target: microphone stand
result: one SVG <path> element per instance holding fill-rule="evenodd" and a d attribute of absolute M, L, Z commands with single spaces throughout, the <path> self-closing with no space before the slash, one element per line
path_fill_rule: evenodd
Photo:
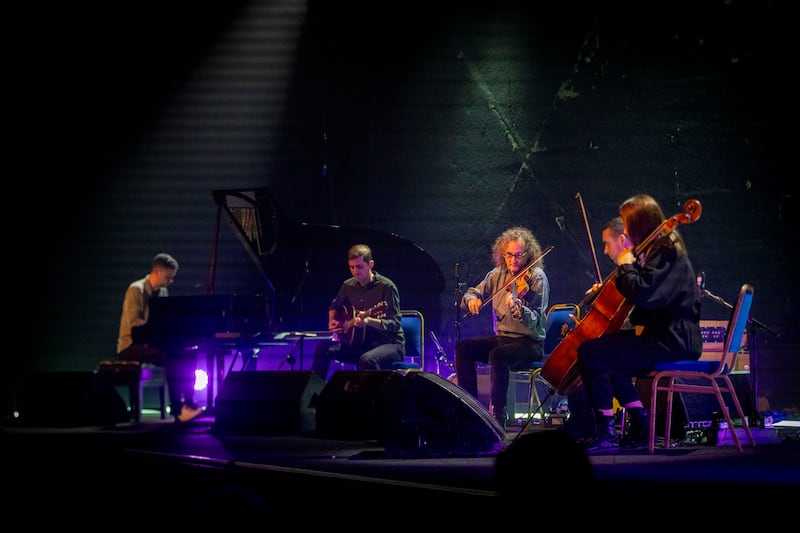
<path fill-rule="evenodd" d="M 304 288 L 304 286 L 310 274 L 309 264 L 311 256 L 310 252 L 304 263 L 304 271 L 300 281 L 290 301 L 291 304 L 295 304 L 299 297 L 301 299 L 299 309 L 299 310 L 302 315 L 303 309 L 302 295 Z"/>
<path fill-rule="evenodd" d="M 304 337 L 300 337 L 294 344 L 287 355 L 281 362 L 278 367 L 279 371 L 286 362 L 290 365 L 290 370 L 294 370 L 294 366 L 296 362 L 294 354 L 297 349 L 302 346 L 303 338 Z M 302 369 L 302 362 L 301 367 Z M 301 352 L 302 355 L 302 349 Z"/>
<path fill-rule="evenodd" d="M 750 423 L 751 427 L 762 427 L 762 421 L 758 413 L 757 403 L 759 398 L 758 393 L 758 382 L 757 378 L 758 364 L 758 358 L 756 352 L 756 335 L 757 329 L 762 329 L 772 334 L 777 338 L 779 334 L 755 318 L 751 316 L 748 319 L 748 338 L 747 342 L 750 355 L 750 370 L 752 394 L 750 416 Z M 714 294 L 709 290 L 702 288 L 702 295 L 707 296 L 717 303 L 733 311 L 734 306 L 721 297 Z"/>
<path fill-rule="evenodd" d="M 463 284 L 460 280 L 460 265 L 457 261 L 455 264 L 455 282 L 454 305 L 454 323 L 456 344 L 461 339 L 461 320 L 460 305 L 461 301 Z M 438 340 L 434 332 L 431 330 L 430 335 L 437 349 L 437 373 L 441 374 L 442 369 L 441 364 L 443 363 L 450 368 L 451 372 L 447 379 L 450 380 L 455 374 L 455 365 L 449 361 L 444 350 Z"/>
<path fill-rule="evenodd" d="M 455 319 L 454 321 L 456 342 L 461 339 L 461 316 L 460 309 L 462 294 L 462 289 L 463 285 L 460 280 L 460 265 L 457 261 L 455 264 L 455 287 L 454 310 Z"/>

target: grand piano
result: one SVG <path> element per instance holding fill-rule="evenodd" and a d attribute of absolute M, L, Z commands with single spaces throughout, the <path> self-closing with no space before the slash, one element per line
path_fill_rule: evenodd
<path fill-rule="evenodd" d="M 262 295 L 249 295 L 228 294 L 224 295 L 187 295 L 150 298 L 149 303 L 149 318 L 147 323 L 132 330 L 133 341 L 139 343 L 147 343 L 157 346 L 169 345 L 184 348 L 193 344 L 206 345 L 234 338 L 254 340 L 267 333 L 270 312 L 268 300 Z"/>
<path fill-rule="evenodd" d="M 199 346 L 198 352 L 206 354 L 209 371 L 208 408 L 214 405 L 215 381 L 221 383 L 225 376 L 223 351 L 254 352 L 274 340 L 285 343 L 286 339 L 297 339 L 302 344 L 305 334 L 327 333 L 327 310 L 341 283 L 348 276 L 346 252 L 354 244 L 364 242 L 372 247 L 376 261 L 376 270 L 391 278 L 398 286 L 402 308 L 421 311 L 426 320 L 435 322 L 441 315 L 441 299 L 445 284 L 441 269 L 429 254 L 417 244 L 398 235 L 374 230 L 327 225 L 317 225 L 294 221 L 285 215 L 268 188 L 214 190 L 212 195 L 217 207 L 215 230 L 204 295 L 174 296 L 152 299 L 148 325 L 134 334 L 140 341 Z M 252 260 L 260 281 L 250 294 L 217 294 L 218 244 L 222 219 L 227 221 L 245 252 Z"/>
<path fill-rule="evenodd" d="M 343 280 L 348 276 L 346 252 L 354 244 L 364 242 L 372 247 L 376 262 L 376 270 L 392 279 L 400 290 L 401 308 L 420 310 L 428 323 L 435 324 L 441 316 L 445 280 L 440 267 L 428 252 L 414 242 L 396 234 L 369 229 L 304 223 L 292 220 L 285 214 L 268 188 L 214 190 L 212 195 L 218 209 L 206 288 L 206 294 L 216 294 L 217 252 L 221 220 L 225 219 L 260 274 L 262 283 L 261 291 L 270 300 L 271 312 L 268 330 L 274 332 L 293 330 L 325 330 L 327 326 L 327 308 Z"/>

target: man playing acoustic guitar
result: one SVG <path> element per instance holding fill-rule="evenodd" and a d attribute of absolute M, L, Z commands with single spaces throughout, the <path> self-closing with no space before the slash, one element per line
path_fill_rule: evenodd
<path fill-rule="evenodd" d="M 357 244 L 348 249 L 347 260 L 352 276 L 344 281 L 328 309 L 328 330 L 335 334 L 333 339 L 318 342 L 311 368 L 326 381 L 331 360 L 355 364 L 358 370 L 390 369 L 394 361 L 402 361 L 405 355 L 405 339 L 401 324 L 399 291 L 393 281 L 375 271 L 371 248 L 365 244 Z"/>

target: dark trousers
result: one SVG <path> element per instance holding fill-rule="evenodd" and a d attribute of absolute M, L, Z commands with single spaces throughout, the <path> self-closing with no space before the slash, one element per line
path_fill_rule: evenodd
<path fill-rule="evenodd" d="M 584 341 L 578 348 L 577 358 L 583 384 L 592 408 L 596 410 L 613 408 L 613 400 L 615 396 L 622 406 L 640 399 L 632 379 L 637 376 L 646 375 L 656 363 L 673 361 L 688 357 L 685 353 L 668 350 L 664 344 L 643 336 L 636 336 L 632 330 L 622 330 L 615 333 Z"/>
<path fill-rule="evenodd" d="M 368 370 L 391 369 L 394 361 L 402 361 L 405 356 L 405 350 L 402 345 L 393 343 L 382 344 L 371 348 L 362 344 L 358 345 L 352 345 L 325 339 L 317 344 L 311 369 L 326 381 L 332 359 L 333 360 L 354 364 L 358 370 Z"/>
<path fill-rule="evenodd" d="M 510 375 L 510 371 L 527 368 L 532 363 L 543 359 L 543 344 L 528 337 L 511 337 L 495 335 L 483 338 L 461 340 L 455 346 L 455 362 L 457 379 L 460 387 L 477 399 L 478 393 L 476 363 L 482 362 L 490 365 L 490 402 L 494 409 L 494 415 L 498 416 L 506 411 Z"/>
<path fill-rule="evenodd" d="M 163 367 L 169 395 L 171 412 L 173 416 L 179 415 L 184 404 L 196 408 L 194 401 L 194 391 L 196 362 L 197 356 L 194 350 L 183 348 L 173 347 L 167 351 L 145 344 L 133 344 L 118 354 L 119 359 L 136 361 L 152 364 Z"/>

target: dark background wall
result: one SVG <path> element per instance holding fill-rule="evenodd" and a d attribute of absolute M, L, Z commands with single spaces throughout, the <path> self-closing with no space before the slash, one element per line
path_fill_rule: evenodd
<path fill-rule="evenodd" d="M 743 282 L 756 286 L 753 315 L 769 329 L 756 328 L 759 390 L 776 409 L 798 405 L 797 286 L 789 275 L 797 261 L 795 229 L 797 204 L 792 180 L 794 106 L 789 74 L 791 36 L 786 9 L 780 3 L 747 1 L 672 2 L 656 6 L 634 2 L 409 2 L 387 7 L 321 2 L 255 0 L 234 2 L 144 2 L 55 7 L 14 13 L 7 110 L 11 158 L 6 226 L 12 236 L 6 256 L 14 341 L 3 407 L 13 407 L 15 386 L 31 370 L 90 370 L 98 359 L 113 356 L 122 295 L 129 282 L 145 275 L 154 252 L 170 251 L 182 265 L 171 294 L 204 294 L 217 216 L 211 190 L 267 187 L 292 221 L 363 228 L 396 234 L 421 246 L 436 262 L 446 282 L 442 291 L 430 295 L 428 323 L 451 350 L 455 338 L 486 332 L 486 316 L 454 322 L 455 264 L 462 283 L 475 284 L 490 267 L 489 247 L 497 234 L 510 225 L 525 224 L 553 251 L 544 261 L 552 283 L 552 303 L 580 301 L 596 270 L 576 195 L 580 192 L 603 276 L 612 270 L 602 253 L 601 228 L 623 199 L 642 191 L 654 195 L 668 215 L 682 212 L 686 199 L 698 199 L 704 207 L 699 221 L 681 228 L 696 270 L 706 273 L 706 288 L 731 303 Z M 252 293 L 263 289 L 263 279 L 229 227 L 222 227 L 217 241 L 216 293 Z M 316 290 L 328 296 L 348 273 L 342 248 L 340 268 L 312 269 Z M 706 297 L 703 318 L 726 319 L 728 309 Z M 395 277 L 407 266 L 377 256 L 376 269 Z M 324 330 L 325 315 L 312 315 L 303 327 Z"/>

